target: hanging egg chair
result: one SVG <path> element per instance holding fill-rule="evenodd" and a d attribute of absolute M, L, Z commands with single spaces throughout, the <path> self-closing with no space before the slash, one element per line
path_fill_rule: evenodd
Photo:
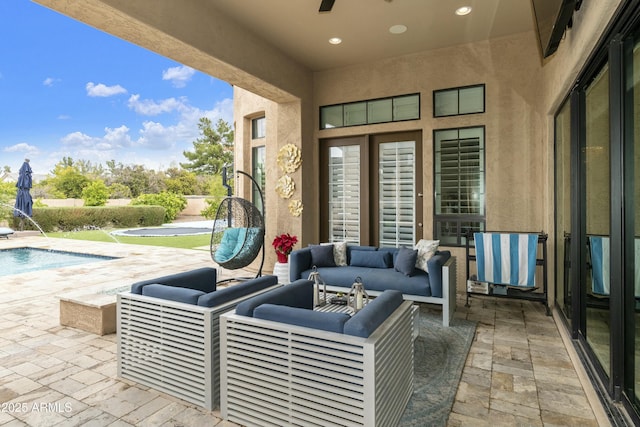
<path fill-rule="evenodd" d="M 222 200 L 216 212 L 211 238 L 210 249 L 212 260 L 223 268 L 231 270 L 241 269 L 248 266 L 255 260 L 262 249 L 262 260 L 256 277 L 260 276 L 264 261 L 264 240 L 265 230 L 264 215 L 256 205 L 247 199 L 230 195 L 232 187 L 227 184 L 226 168 L 223 168 L 223 184 L 227 187 L 229 195 Z M 242 174 L 250 178 L 259 191 L 261 202 L 263 197 L 259 186 L 251 176 L 242 171 L 237 171 L 238 174 Z"/>

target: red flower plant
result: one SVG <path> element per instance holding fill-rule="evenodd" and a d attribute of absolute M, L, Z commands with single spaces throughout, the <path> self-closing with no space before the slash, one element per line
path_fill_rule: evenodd
<path fill-rule="evenodd" d="M 297 236 L 291 236 L 288 232 L 275 237 L 272 243 L 276 253 L 279 263 L 288 263 L 288 256 L 292 251 L 294 246 L 298 241 Z"/>

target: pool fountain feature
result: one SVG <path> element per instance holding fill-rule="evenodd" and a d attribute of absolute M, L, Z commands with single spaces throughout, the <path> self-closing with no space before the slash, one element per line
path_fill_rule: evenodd
<path fill-rule="evenodd" d="M 17 208 L 16 208 L 12 205 L 5 203 L 0 203 L 0 205 L 8 207 L 13 211 L 16 211 L 21 214 L 21 216 L 29 220 L 40 232 L 44 237 L 48 239 L 48 237 L 38 223 L 29 216 L 23 211 Z"/>

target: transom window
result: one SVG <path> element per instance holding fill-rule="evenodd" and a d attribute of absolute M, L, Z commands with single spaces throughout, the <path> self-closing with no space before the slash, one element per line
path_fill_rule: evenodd
<path fill-rule="evenodd" d="M 420 119 L 420 94 L 408 94 L 399 96 L 361 101 L 320 107 L 320 129 L 326 129 L 371 124 Z"/>
<path fill-rule="evenodd" d="M 485 113 L 485 84 L 447 89 L 437 90 L 433 92 L 434 113 L 434 117 L 441 117 L 459 115 L 481 113 Z"/>

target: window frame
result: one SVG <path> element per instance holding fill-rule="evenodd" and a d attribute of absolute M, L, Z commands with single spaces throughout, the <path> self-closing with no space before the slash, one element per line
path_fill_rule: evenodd
<path fill-rule="evenodd" d="M 482 114 L 486 112 L 486 84 L 482 83 L 478 84 L 435 90 L 433 92 L 433 117 L 436 118 L 458 116 L 474 114 Z M 478 111 L 465 112 L 461 113 L 460 108 L 461 101 L 460 94 L 461 91 L 467 89 L 476 88 L 478 87 L 482 87 L 482 109 Z M 447 92 L 457 92 L 457 112 L 452 114 L 437 114 L 437 99 L 438 94 L 446 93 Z"/>
<path fill-rule="evenodd" d="M 448 242 L 441 244 L 444 246 L 461 247 L 466 245 L 465 236 L 470 227 L 465 227 L 464 223 L 474 222 L 479 224 L 479 228 L 473 231 L 484 231 L 486 228 L 486 217 L 487 213 L 486 198 L 486 128 L 483 124 L 473 126 L 446 128 L 433 130 L 433 214 L 433 232 L 434 240 L 442 240 L 439 231 L 439 225 L 446 222 L 450 223 L 454 222 L 456 226 L 456 243 Z M 482 186 L 485 189 L 481 196 L 485 199 L 482 202 L 482 214 L 469 214 L 451 213 L 447 214 L 437 213 L 437 202 L 438 192 L 436 175 L 438 166 L 437 161 L 437 146 L 436 141 L 438 132 L 458 131 L 458 140 L 460 140 L 459 134 L 461 130 L 468 130 L 471 129 L 480 129 L 482 134 L 482 152 L 481 156 L 482 160 L 481 168 Z"/>
<path fill-rule="evenodd" d="M 266 138 L 266 116 L 262 115 L 262 116 L 251 118 L 251 139 L 254 140 L 262 139 Z M 258 130 L 262 130 L 262 134 L 259 134 Z"/>
<path fill-rule="evenodd" d="M 319 109 L 319 129 L 322 130 L 357 126 L 370 125 L 417 120 L 421 120 L 421 93 L 414 93 L 364 100 L 320 106 Z M 415 117 L 401 118 L 395 118 L 399 114 L 397 111 L 398 105 L 396 105 L 397 101 L 411 97 L 417 97 L 417 108 Z M 390 103 L 389 107 L 391 110 L 391 120 L 378 120 L 372 121 L 370 111 L 370 107 L 386 100 Z M 364 104 L 364 111 L 365 117 L 364 121 L 351 124 L 346 124 L 345 115 L 345 107 L 354 106 L 359 104 Z M 341 125 L 331 126 L 325 126 L 323 123 L 323 110 L 325 111 L 329 109 L 340 109 L 341 121 Z"/>
<path fill-rule="evenodd" d="M 379 194 L 379 178 L 377 174 L 379 145 L 400 139 L 415 140 L 415 160 L 414 165 L 415 181 L 414 185 L 416 192 L 414 212 L 415 218 L 414 233 L 417 241 L 421 239 L 424 234 L 423 224 L 424 218 L 422 195 L 424 186 L 423 181 L 423 132 L 418 130 L 363 135 L 357 136 L 320 139 L 320 165 L 329 165 L 329 151 L 331 147 L 342 146 L 358 146 L 360 150 L 360 181 L 361 187 L 359 216 L 360 214 L 359 245 L 377 245 L 380 239 L 379 230 L 379 214 L 378 210 Z M 322 167 L 320 171 L 320 237 L 320 241 L 328 241 L 331 234 L 329 228 L 329 200 L 327 186 L 329 182 L 328 168 Z"/>

